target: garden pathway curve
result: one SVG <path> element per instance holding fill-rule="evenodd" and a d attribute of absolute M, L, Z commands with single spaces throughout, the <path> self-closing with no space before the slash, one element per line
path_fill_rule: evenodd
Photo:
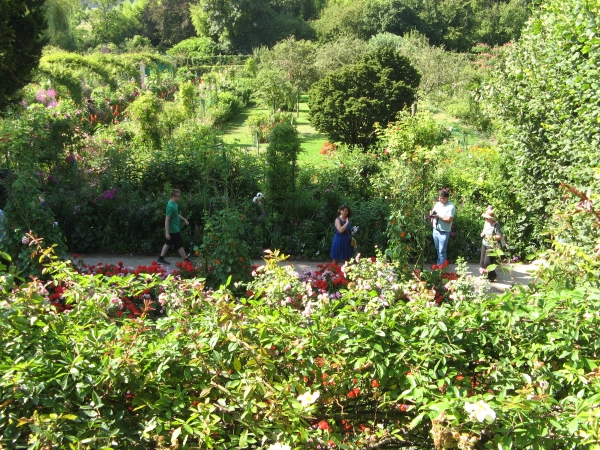
<path fill-rule="evenodd" d="M 528 285 L 538 266 L 535 262 L 532 264 L 509 264 L 497 269 L 498 277 L 497 281 L 490 284 L 490 293 L 494 293 L 498 294 L 515 285 Z M 139 265 L 150 265 L 152 261 L 156 261 L 156 257 L 145 255 L 97 253 L 95 254 L 86 255 L 83 261 L 87 264 L 96 264 L 100 262 L 107 264 L 117 264 L 121 261 L 125 267 L 136 267 Z M 297 260 L 284 262 L 293 265 L 297 272 L 301 273 L 307 270 L 315 270 L 318 264 L 323 264 L 329 261 L 308 261 Z M 479 275 L 478 271 L 479 267 L 477 263 L 468 263 L 468 274 L 475 276 Z M 166 259 L 172 263 L 169 268 L 174 269 L 176 263 L 181 260 L 178 256 L 172 255 Z M 264 260 L 253 260 L 253 264 L 264 265 Z M 455 271 L 456 266 L 453 264 L 448 265 L 448 271 Z"/>

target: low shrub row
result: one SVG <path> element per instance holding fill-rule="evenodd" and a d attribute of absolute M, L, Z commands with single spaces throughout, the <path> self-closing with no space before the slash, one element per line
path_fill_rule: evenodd
<path fill-rule="evenodd" d="M 480 284 L 459 268 L 457 275 L 439 271 L 412 272 L 407 266 L 386 263 L 384 258 L 356 258 L 344 267 L 324 265 L 311 272 L 297 275 L 278 252 L 268 253 L 265 265 L 254 270 L 252 281 L 209 290 L 190 265 L 169 274 L 157 266 L 129 270 L 121 265 L 77 268 L 59 260 L 30 235 L 30 254 L 45 265 L 41 278 L 15 283 L 14 273 L 1 266 L 0 341 L 0 443 L 8 448 L 77 446 L 83 448 L 232 448 L 294 449 L 414 447 L 419 448 L 533 448 L 558 449 L 594 445 L 598 440 L 595 409 L 600 395 L 598 365 L 600 289 L 589 285 L 557 291 L 536 285 L 489 298 Z"/>

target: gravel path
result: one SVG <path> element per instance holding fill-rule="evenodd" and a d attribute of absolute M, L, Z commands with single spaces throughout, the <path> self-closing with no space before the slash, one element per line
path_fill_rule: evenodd
<path fill-rule="evenodd" d="M 498 279 L 490 285 L 490 292 L 498 294 L 515 285 L 527 285 L 539 265 L 535 264 L 515 264 L 505 265 L 497 269 Z M 133 255 L 97 253 L 86 255 L 83 261 L 87 264 L 96 264 L 100 262 L 107 264 L 117 264 L 121 261 L 125 267 L 136 267 L 139 265 L 150 265 L 152 261 L 156 261 L 157 256 L 139 255 Z M 318 264 L 323 264 L 329 261 L 304 261 L 296 260 L 294 261 L 286 261 L 285 264 L 291 264 L 300 273 L 306 270 L 314 270 Z M 166 259 L 172 264 L 166 267 L 173 269 L 176 263 L 181 260 L 179 256 L 172 253 Z M 479 276 L 478 264 L 470 263 L 468 266 L 468 273 L 474 276 Z M 455 271 L 456 266 L 453 264 L 448 265 L 448 271 Z M 254 264 L 262 265 L 264 260 L 253 260 Z M 77 255 L 81 258 L 81 254 Z"/>

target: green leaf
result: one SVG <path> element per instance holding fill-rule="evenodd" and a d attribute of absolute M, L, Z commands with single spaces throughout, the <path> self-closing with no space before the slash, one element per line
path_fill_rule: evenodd
<path fill-rule="evenodd" d="M 248 445 L 248 429 L 246 429 L 241 433 L 239 441 L 238 448 L 246 448 Z"/>
<path fill-rule="evenodd" d="M 426 415 L 425 413 L 421 413 L 410 422 L 409 427 L 411 429 L 413 429 L 419 425 L 425 416 Z"/>

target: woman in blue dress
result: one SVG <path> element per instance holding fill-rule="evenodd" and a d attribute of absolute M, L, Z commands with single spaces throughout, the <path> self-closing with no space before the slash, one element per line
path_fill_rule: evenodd
<path fill-rule="evenodd" d="M 354 247 L 350 246 L 351 236 L 351 223 L 349 219 L 352 215 L 352 212 L 346 204 L 344 204 L 338 208 L 339 215 L 334 222 L 335 230 L 334 237 L 332 242 L 330 255 L 333 264 L 338 264 L 339 261 L 344 262 L 351 258 L 354 254 Z"/>

